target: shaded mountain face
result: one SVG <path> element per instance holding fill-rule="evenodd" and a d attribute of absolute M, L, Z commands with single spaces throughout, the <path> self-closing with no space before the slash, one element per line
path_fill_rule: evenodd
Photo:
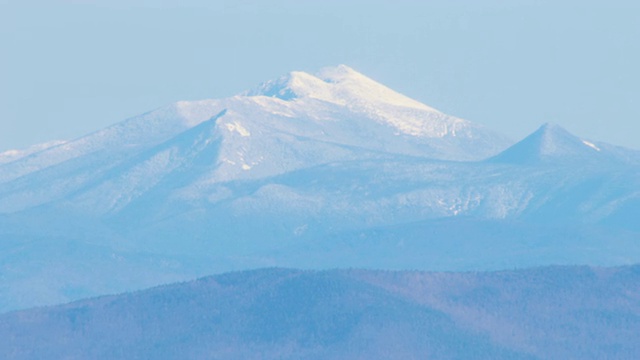
<path fill-rule="evenodd" d="M 316 272 L 276 269 L 231 273 L 129 294 L 85 300 L 67 305 L 16 312 L 0 316 L 0 356 L 4 359 L 61 358 L 160 359 L 207 358 L 244 359 L 375 359 L 379 358 L 494 359 L 569 359 L 634 358 L 640 351 L 637 335 L 640 331 L 639 267 L 615 268 L 557 267 L 486 273 L 442 273 L 367 271 L 361 270 Z"/>
<path fill-rule="evenodd" d="M 49 143 L 19 152 L 0 153 L 0 268 L 3 278 L 0 288 L 0 311 L 62 302 L 86 296 L 126 291 L 217 272 L 268 266 L 325 268 L 353 266 L 435 270 L 478 270 L 554 264 L 624 265 L 640 261 L 640 225 L 635 219 L 640 208 L 640 170 L 637 152 L 578 138 L 550 124 L 510 148 L 502 136 L 468 121 L 449 116 L 394 91 L 343 65 L 313 75 L 296 71 L 231 98 L 177 103 L 127 120 L 72 141 Z"/>

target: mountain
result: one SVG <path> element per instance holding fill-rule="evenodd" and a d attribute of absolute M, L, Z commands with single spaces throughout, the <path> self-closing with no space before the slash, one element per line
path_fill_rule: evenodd
<path fill-rule="evenodd" d="M 127 291 L 219 272 L 273 266 L 322 269 L 340 267 L 439 270 L 492 270 L 556 264 L 626 265 L 640 262 L 640 224 L 634 220 L 640 210 L 640 156 L 634 151 L 576 137 L 557 126 L 547 125 L 514 146 L 500 135 L 468 121 L 449 116 L 394 91 L 343 65 L 311 74 L 296 71 L 230 98 L 176 103 L 126 120 L 72 141 L 54 143 L 21 153 L 0 165 L 0 311 L 54 304 L 89 296 Z"/>
<path fill-rule="evenodd" d="M 278 159 L 261 159 L 260 156 L 278 150 L 260 147 L 271 145 L 276 139 L 318 142 L 329 145 L 389 153 L 397 153 L 425 157 L 461 160 L 483 158 L 505 148 L 509 143 L 503 136 L 464 120 L 449 116 L 389 89 L 345 66 L 324 69 L 317 77 L 301 72 L 293 72 L 280 79 L 265 83 L 256 89 L 231 98 L 188 102 L 184 101 L 138 116 L 54 148 L 46 149 L 18 162 L 3 165 L 0 181 L 6 182 L 27 174 L 69 161 L 99 153 L 108 153 L 116 156 L 122 151 L 130 154 L 166 141 L 224 111 L 226 115 L 220 121 L 221 135 L 231 143 L 227 154 L 232 158 L 218 158 L 218 164 L 239 169 L 238 174 L 251 174 L 242 168 L 251 163 L 267 163 L 261 167 L 273 166 L 294 169 L 295 165 L 282 164 Z M 300 148 L 277 143 L 286 147 L 282 150 L 298 151 Z M 244 149 L 242 158 L 235 152 Z M 279 91 L 289 96 L 276 96 Z"/>
<path fill-rule="evenodd" d="M 580 163 L 584 165 L 598 163 L 627 163 L 640 164 L 640 153 L 605 144 L 580 139 L 558 125 L 547 123 L 542 126 L 532 134 L 489 160 L 495 162 L 519 164 L 562 163 L 576 164 Z"/>
<path fill-rule="evenodd" d="M 9 313 L 0 316 L 0 356 L 4 359 L 62 358 L 159 359 L 210 358 L 241 359 L 376 359 L 380 358 L 566 359 L 630 359 L 639 353 L 640 312 L 638 287 L 640 267 L 632 266 L 619 268 L 555 267 L 481 273 L 442 273 L 347 270 L 322 272 L 279 269 L 269 269 L 225 274 L 133 293 L 91 299 L 60 306 Z"/>
<path fill-rule="evenodd" d="M 11 213 L 61 199 L 90 187 L 111 186 L 114 176 L 122 179 L 131 178 L 138 184 L 153 184 L 183 168 L 184 157 L 174 158 L 172 144 L 183 148 L 200 145 L 188 143 L 186 132 L 192 133 L 198 128 L 206 132 L 206 122 L 215 123 L 218 146 L 217 154 L 198 167 L 198 174 L 192 174 L 193 181 L 208 184 L 234 180 L 262 178 L 330 162 L 359 160 L 404 155 L 425 158 L 458 160 L 479 159 L 498 152 L 509 144 L 503 137 L 470 122 L 449 116 L 397 93 L 345 66 L 323 70 L 318 77 L 300 72 L 293 72 L 281 79 L 267 83 L 244 95 L 218 100 L 182 102 L 133 118 L 75 140 L 0 165 L 0 212 Z M 146 192 L 132 183 L 113 190 L 118 194 L 104 201 L 121 203 Z M 103 204 L 98 207 L 110 212 L 112 204 Z M 272 95 L 279 92 L 295 95 L 277 97 Z M 40 184 L 44 182 L 50 184 L 44 190 Z"/>

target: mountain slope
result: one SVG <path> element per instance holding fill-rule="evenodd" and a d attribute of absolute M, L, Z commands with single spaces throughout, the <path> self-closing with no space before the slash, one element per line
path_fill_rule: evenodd
<path fill-rule="evenodd" d="M 197 358 L 256 359 L 393 358 L 568 359 L 632 358 L 640 350 L 636 335 L 640 330 L 640 308 L 636 284 L 640 281 L 640 273 L 636 267 L 617 268 L 559 267 L 488 273 L 434 273 L 366 271 L 359 270 L 314 272 L 275 269 L 226 274 L 134 293 L 86 300 L 61 306 L 23 311 L 0 316 L 0 354 L 4 359 L 53 358 Z"/>

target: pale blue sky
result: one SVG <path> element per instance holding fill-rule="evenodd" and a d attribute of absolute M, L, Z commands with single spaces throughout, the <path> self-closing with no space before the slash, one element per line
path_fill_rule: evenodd
<path fill-rule="evenodd" d="M 633 1 L 442 0 L 438 1 L 239 1 L 50 0 L 46 1 L 0 0 L 0 151 L 54 139 L 74 138 L 143 112 L 177 101 L 229 96 L 292 70 L 314 71 L 322 67 L 343 63 L 401 92 L 445 112 L 489 126 L 517 140 L 531 132 L 544 122 L 555 122 L 584 137 L 640 149 L 640 69 L 640 6 Z"/>

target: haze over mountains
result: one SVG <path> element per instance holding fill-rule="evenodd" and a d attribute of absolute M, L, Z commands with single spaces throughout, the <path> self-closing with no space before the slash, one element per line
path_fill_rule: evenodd
<path fill-rule="evenodd" d="M 128 294 L 91 299 L 65 305 L 0 315 L 0 357 L 6 359 L 71 358 L 148 359 L 426 359 L 634 359 L 640 351 L 640 306 L 640 267 L 598 268 L 586 267 L 557 267 L 488 273 L 439 273 L 348 270 L 319 272 L 281 269 L 267 269 L 220 275 Z"/>
<path fill-rule="evenodd" d="M 2 282 L 0 288 L 0 311 L 61 302 L 101 294 L 126 291 L 223 271 L 272 266 L 315 268 L 354 267 L 437 270 L 483 270 L 555 264 L 623 265 L 640 261 L 640 224 L 635 220 L 640 210 L 640 156 L 639 152 L 577 137 L 550 123 L 515 145 L 497 132 L 441 112 L 402 95 L 343 65 L 313 74 L 294 72 L 227 99 L 180 102 L 127 120 L 72 141 L 47 143 L 26 150 L 0 153 L 0 221 Z"/>

